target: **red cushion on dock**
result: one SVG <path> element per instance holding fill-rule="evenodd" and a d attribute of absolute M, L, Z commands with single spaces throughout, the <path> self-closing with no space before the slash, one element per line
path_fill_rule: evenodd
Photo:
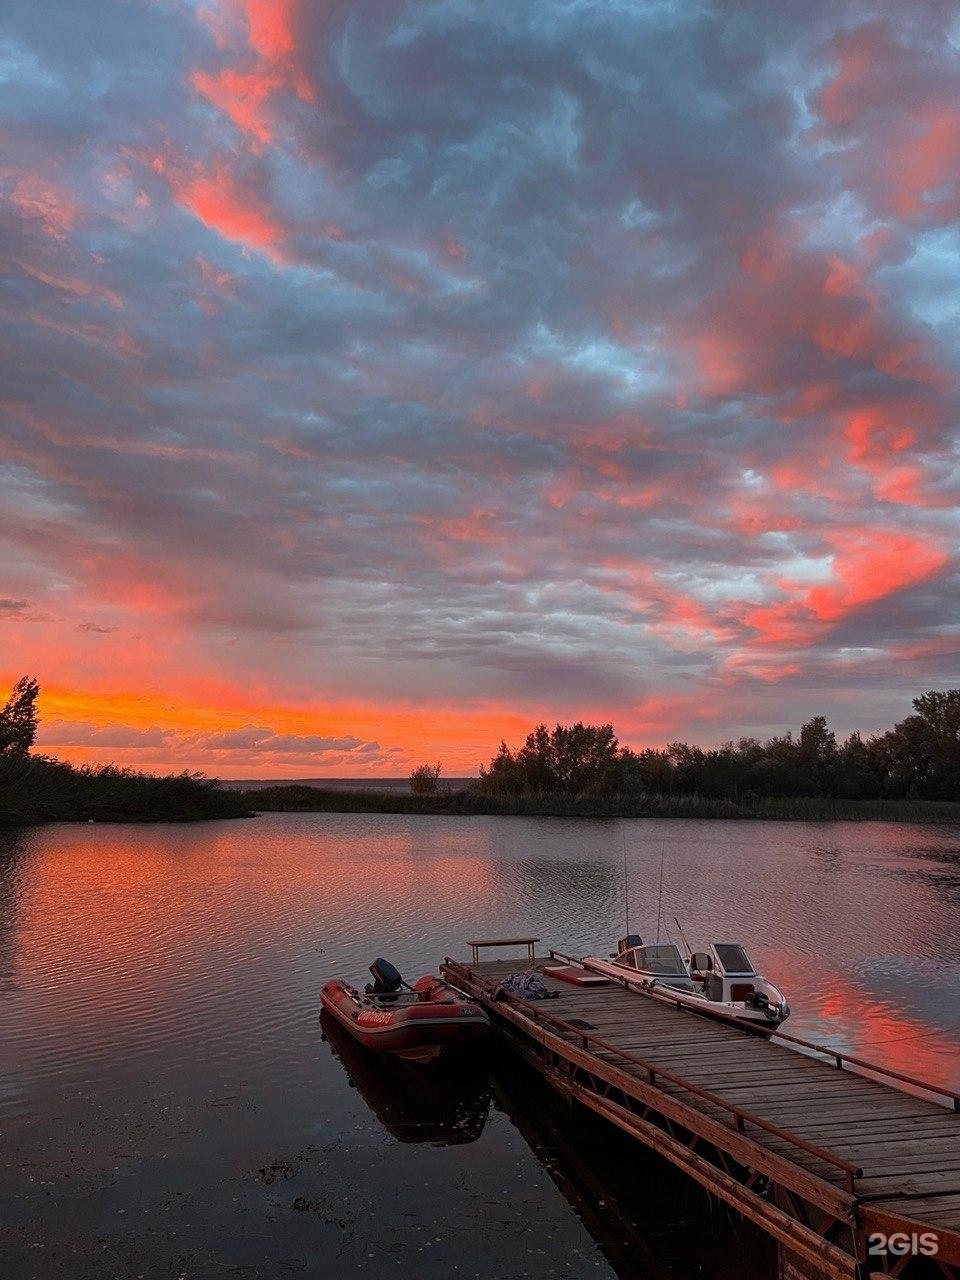
<path fill-rule="evenodd" d="M 545 975 L 576 986 L 585 986 L 604 985 L 609 983 L 610 979 L 602 975 L 593 973 L 577 966 L 545 966 L 542 971 Z"/>

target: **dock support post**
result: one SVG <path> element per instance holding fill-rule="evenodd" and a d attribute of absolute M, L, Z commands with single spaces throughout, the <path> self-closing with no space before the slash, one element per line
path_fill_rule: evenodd
<path fill-rule="evenodd" d="M 825 1280 L 826 1273 L 817 1268 L 813 1263 L 801 1258 L 788 1249 L 786 1245 L 779 1245 L 778 1250 L 778 1280 Z"/>
<path fill-rule="evenodd" d="M 828 1273 L 820 1268 L 816 1262 L 800 1256 L 792 1251 L 787 1244 L 779 1243 L 777 1247 L 778 1266 L 777 1273 L 777 1280 L 829 1280 Z M 791 1212 L 792 1207 L 787 1196 L 779 1188 L 775 1188 L 772 1197 L 774 1203 L 784 1211 Z"/>

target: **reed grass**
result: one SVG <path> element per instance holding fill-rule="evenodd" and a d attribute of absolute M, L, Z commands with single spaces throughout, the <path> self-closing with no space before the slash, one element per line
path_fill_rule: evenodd
<path fill-rule="evenodd" d="M 249 816 L 253 811 L 240 792 L 223 790 L 218 783 L 199 774 L 157 776 L 109 765 L 79 768 L 42 756 L 4 754 L 0 756 L 0 823 L 25 825 L 54 821 L 107 821 L 114 822 L 181 821 Z"/>
<path fill-rule="evenodd" d="M 811 821 L 891 821 L 960 824 L 960 802 L 898 799 L 858 800 L 801 797 L 763 798 L 744 802 L 693 795 L 670 796 L 657 794 L 592 798 L 558 795 L 505 796 L 487 794 L 471 788 L 428 795 L 362 790 L 341 790 L 303 785 L 286 785 L 240 793 L 249 807 L 261 812 L 364 812 L 467 815 L 539 816 L 543 817 L 757 819 Z"/>
<path fill-rule="evenodd" d="M 851 800 L 805 797 L 769 797 L 739 801 L 695 795 L 614 795 L 594 798 L 559 794 L 529 795 L 493 795 L 472 787 L 429 794 L 324 788 L 310 785 L 280 785 L 259 790 L 226 789 L 199 773 L 159 776 L 113 766 L 77 767 L 42 756 L 0 755 L 0 823 L 25 825 L 53 821 L 101 821 L 120 822 L 187 821 L 251 816 L 255 812 L 315 812 L 606 818 L 751 819 L 811 821 L 896 821 L 960 825 L 960 802 L 914 799 Z"/>

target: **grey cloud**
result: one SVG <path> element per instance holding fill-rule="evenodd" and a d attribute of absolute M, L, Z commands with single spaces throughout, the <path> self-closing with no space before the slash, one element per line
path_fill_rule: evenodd
<path fill-rule="evenodd" d="M 122 725 L 99 726 L 91 723 L 58 720 L 49 722 L 42 721 L 38 733 L 38 742 L 42 745 L 135 749 L 163 747 L 169 744 L 174 736 L 171 731 L 155 727 L 143 729 Z"/>
<path fill-rule="evenodd" d="M 91 560 L 155 566 L 177 620 L 234 671 L 259 670 L 340 694 L 620 703 L 710 677 L 746 644 L 736 584 L 774 598 L 779 567 L 799 555 L 824 554 L 824 533 L 852 522 L 905 524 L 954 546 L 953 508 L 892 510 L 855 475 L 822 412 L 790 418 L 788 400 L 808 387 L 835 383 L 839 409 L 909 391 L 957 421 L 948 381 L 918 390 L 895 362 L 882 371 L 854 352 L 825 354 L 806 332 L 778 331 L 769 353 L 771 385 L 701 396 L 688 338 L 709 337 L 734 307 L 747 253 L 796 209 L 831 254 L 851 257 L 879 217 L 876 175 L 851 148 L 819 157 L 809 138 L 819 89 L 835 64 L 835 35 L 858 22 L 859 5 L 799 4 L 775 16 L 766 5 L 571 5 L 453 0 L 430 6 L 334 6 L 303 21 L 303 64 L 322 88 L 323 109 L 277 94 L 274 146 L 256 149 L 189 86 L 193 70 L 231 64 L 183 6 L 129 8 L 111 0 L 66 9 L 51 23 L 35 4 L 12 0 L 3 19 L 15 47 L 6 110 L 15 172 L 41 167 L 76 200 L 76 225 L 60 240 L 7 197 L 0 210 L 12 307 L 0 314 L 3 444 L 32 482 L 15 546 L 55 563 L 58 583 L 81 599 L 100 588 Z M 957 370 L 949 343 L 951 239 L 902 228 L 878 260 L 885 319 L 906 346 L 929 343 L 943 372 Z M 833 651 L 869 637 L 890 646 L 944 622 L 952 586 L 941 579 L 846 618 L 801 659 L 827 683 Z M 286 261 L 205 224 L 177 196 L 171 173 L 210 175 L 221 161 L 275 219 Z M 202 739 L 205 751 L 372 753 L 376 743 L 275 733 L 255 725 Z M 742 477 L 827 451 L 842 493 L 756 493 Z M 928 67 L 947 86 L 936 5 L 920 5 L 903 60 L 904 91 L 916 98 Z M 703 605 L 718 633 L 672 636 L 669 587 Z M 795 520 L 784 532 L 745 533 L 736 512 L 762 500 Z M 929 446 L 944 467 L 937 498 L 955 499 L 947 428 Z M 198 254 L 235 282 L 223 291 L 198 275 Z"/>

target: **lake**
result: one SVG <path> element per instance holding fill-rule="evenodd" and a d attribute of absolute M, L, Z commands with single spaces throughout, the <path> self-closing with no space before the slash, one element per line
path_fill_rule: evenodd
<path fill-rule="evenodd" d="M 246 821 L 188 825 L 56 826 L 0 833 L 0 1277 L 4 1280 L 206 1280 L 211 1277 L 467 1276 L 773 1279 L 769 1243 L 654 1157 L 645 1155 L 599 1122 L 572 1112 L 506 1054 L 448 1072 L 378 1061 L 322 1031 L 317 991 L 328 975 L 363 981 L 369 961 L 383 954 L 411 978 L 464 951 L 466 937 L 537 933 L 545 943 L 573 951 L 608 950 L 624 930 L 624 839 L 632 929 L 654 938 L 662 866 L 661 935 L 676 937 L 675 914 L 691 942 L 742 939 L 769 977 L 786 990 L 794 1013 L 786 1029 L 958 1089 L 960 1079 L 960 828 L 875 824 L 644 822 L 352 814 L 276 814 Z"/>

